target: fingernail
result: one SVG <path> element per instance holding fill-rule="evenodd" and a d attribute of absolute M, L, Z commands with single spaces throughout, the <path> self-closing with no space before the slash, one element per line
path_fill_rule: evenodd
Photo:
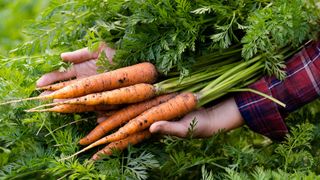
<path fill-rule="evenodd" d="M 65 59 L 67 55 L 66 51 L 65 53 L 61 53 L 60 55 L 61 59 Z"/>
<path fill-rule="evenodd" d="M 39 87 L 43 86 L 43 82 L 42 78 L 38 79 L 36 82 L 36 86 Z"/>
<path fill-rule="evenodd" d="M 157 126 L 151 126 L 149 130 L 151 133 L 158 133 L 159 129 L 159 127 Z"/>

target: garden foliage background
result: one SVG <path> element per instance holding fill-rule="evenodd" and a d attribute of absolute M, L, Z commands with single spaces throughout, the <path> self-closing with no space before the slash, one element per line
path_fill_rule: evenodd
<path fill-rule="evenodd" d="M 94 150 L 70 160 L 58 161 L 62 157 L 71 154 L 80 148 L 77 144 L 78 140 L 95 125 L 95 114 L 86 114 L 62 115 L 54 113 L 25 113 L 24 110 L 35 106 L 38 102 L 27 102 L 0 107 L 0 179 L 154 179 L 271 179 L 287 179 L 296 178 L 315 179 L 320 172 L 320 130 L 319 126 L 320 108 L 320 102 L 316 101 L 289 116 L 286 121 L 291 130 L 286 141 L 281 143 L 273 142 L 266 138 L 252 132 L 246 126 L 228 133 L 221 133 L 207 139 L 195 139 L 191 136 L 186 139 L 182 139 L 174 137 L 163 137 L 155 136 L 150 140 L 139 145 L 95 163 L 87 161 Z M 55 48 L 44 56 L 40 53 L 35 53 L 31 56 L 18 56 L 14 49 L 20 44 L 32 40 L 23 31 L 33 25 L 32 20 L 37 18 L 49 4 L 46 0 L 1 0 L 0 6 L 0 100 L 4 101 L 8 99 L 28 97 L 40 93 L 35 90 L 35 81 L 44 73 L 62 66 L 58 54 L 68 49 L 64 46 Z M 81 43 L 71 46 L 68 50 L 75 49 L 81 47 Z M 76 121 L 77 123 L 69 124 Z"/>

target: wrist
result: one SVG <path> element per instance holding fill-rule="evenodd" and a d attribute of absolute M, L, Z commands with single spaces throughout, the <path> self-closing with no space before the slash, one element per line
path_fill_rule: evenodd
<path fill-rule="evenodd" d="M 216 133 L 220 130 L 227 131 L 240 127 L 244 124 L 244 120 L 233 97 L 231 97 L 208 109 L 207 111 L 211 124 L 210 122 L 212 134 Z"/>

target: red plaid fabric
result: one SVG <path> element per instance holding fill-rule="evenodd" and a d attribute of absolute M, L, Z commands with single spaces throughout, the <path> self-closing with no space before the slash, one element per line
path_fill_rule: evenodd
<path fill-rule="evenodd" d="M 313 42 L 308 45 L 286 62 L 287 67 L 286 70 L 287 76 L 285 80 L 280 81 L 274 77 L 264 77 L 248 87 L 272 96 L 286 104 L 286 108 L 281 107 L 269 100 L 265 98 L 250 92 L 238 93 L 235 97 L 236 102 L 241 113 L 248 126 L 254 131 L 264 135 L 274 140 L 283 140 L 284 137 L 288 130 L 284 122 L 284 118 L 291 112 L 308 103 L 317 98 L 320 94 L 320 41 L 316 42 Z"/>

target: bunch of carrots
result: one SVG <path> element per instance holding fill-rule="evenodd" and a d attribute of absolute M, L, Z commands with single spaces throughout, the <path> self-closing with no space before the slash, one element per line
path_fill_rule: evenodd
<path fill-rule="evenodd" d="M 62 101 L 42 105 L 26 111 L 31 112 L 47 112 L 74 113 L 90 111 L 113 111 L 112 115 L 98 125 L 86 136 L 80 140 L 79 144 L 87 147 L 66 158 L 72 157 L 97 146 L 109 144 L 92 156 L 92 160 L 97 160 L 103 155 L 111 155 L 114 149 L 121 150 L 126 148 L 129 144 L 134 145 L 152 136 L 148 130 L 152 123 L 162 120 L 173 120 L 179 118 L 211 101 L 215 100 L 230 92 L 247 90 L 260 94 L 282 105 L 279 101 L 250 89 L 239 89 L 255 81 L 262 75 L 263 65 L 259 56 L 244 62 L 241 58 L 241 48 L 237 49 L 231 49 L 227 52 L 208 55 L 198 58 L 193 71 L 190 75 L 181 79 L 179 76 L 175 75 L 160 82 L 156 83 L 159 75 L 154 65 L 150 63 L 145 62 L 77 80 L 67 81 L 40 88 L 43 90 L 54 90 L 52 94 L 19 100 L 10 101 L 3 104 L 28 100 L 45 99 L 65 99 Z M 118 130 L 111 134 L 107 134 L 118 127 Z M 38 108 L 49 107 L 51 108 L 40 109 Z"/>

